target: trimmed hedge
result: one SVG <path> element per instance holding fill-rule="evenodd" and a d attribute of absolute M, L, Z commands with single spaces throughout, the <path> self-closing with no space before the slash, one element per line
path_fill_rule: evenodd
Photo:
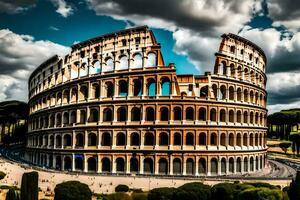
<path fill-rule="evenodd" d="M 54 190 L 55 194 L 54 200 L 91 200 L 92 198 L 92 193 L 88 186 L 88 185 L 85 184 L 78 181 L 66 181 L 68 182 L 64 182 L 57 185 L 56 186 Z"/>
<path fill-rule="evenodd" d="M 38 172 L 37 172 L 33 171 L 35 172 L 24 173 L 22 177 L 21 190 L 21 199 L 24 200 L 38 200 L 38 194 L 39 190 L 38 185 Z"/>
<path fill-rule="evenodd" d="M 129 187 L 127 185 L 121 184 L 115 187 L 115 192 L 128 192 L 129 191 Z"/>
<path fill-rule="evenodd" d="M 219 199 L 226 200 L 234 200 L 235 198 L 234 199 L 237 190 L 236 185 L 237 184 L 227 183 L 221 183 L 214 185 L 211 189 L 211 199 L 214 200 L 221 200 Z"/>
<path fill-rule="evenodd" d="M 173 188 L 164 187 L 160 188 L 156 188 L 151 190 L 148 195 L 148 200 L 172 200 L 174 192 L 176 191 L 176 188 Z"/>
<path fill-rule="evenodd" d="M 260 188 L 251 188 L 253 189 L 248 189 L 243 191 L 238 195 L 238 199 L 247 200 L 281 200 L 283 199 L 283 195 L 282 191 L 278 189 Z"/>
<path fill-rule="evenodd" d="M 174 193 L 173 198 L 175 200 L 192 200 L 190 199 L 197 200 L 210 200 L 211 198 L 211 187 L 202 183 L 198 182 L 191 182 L 193 183 L 189 183 L 185 184 L 178 188 L 177 189 Z"/>
<path fill-rule="evenodd" d="M 140 193 L 132 193 L 131 196 L 132 200 L 148 200 L 148 193 L 144 192 Z"/>

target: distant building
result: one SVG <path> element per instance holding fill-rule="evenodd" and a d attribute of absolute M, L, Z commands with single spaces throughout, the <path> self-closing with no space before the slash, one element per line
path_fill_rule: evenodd
<path fill-rule="evenodd" d="M 29 131 L 27 138 L 27 149 L 25 158 L 33 164 L 61 170 L 101 173 L 138 174 L 199 175 L 207 176 L 251 173 L 263 169 L 265 165 L 267 147 L 266 142 L 266 96 L 266 57 L 263 51 L 255 44 L 239 36 L 232 34 L 224 34 L 216 59 L 213 73 L 205 73 L 205 75 L 176 75 L 175 64 L 165 65 L 160 45 L 151 30 L 146 27 L 138 27 L 101 36 L 73 45 L 71 53 L 63 58 L 55 56 L 41 64 L 29 77 L 29 102 L 30 108 Z"/>

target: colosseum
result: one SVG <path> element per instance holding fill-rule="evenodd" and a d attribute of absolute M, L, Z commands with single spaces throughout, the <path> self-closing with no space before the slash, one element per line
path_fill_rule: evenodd
<path fill-rule="evenodd" d="M 266 96 L 266 57 L 262 49 L 250 41 L 234 34 L 224 34 L 218 51 L 215 55 L 215 63 L 213 72 L 205 72 L 204 75 L 176 74 L 175 63 L 165 64 L 159 43 L 152 32 L 147 26 L 142 26 L 104 35 L 73 45 L 69 54 L 63 57 L 55 56 L 42 63 L 29 77 L 29 101 L 30 111 L 25 160 L 33 165 L 65 171 L 100 174 L 201 176 L 243 175 L 261 171 L 266 166 Z"/>

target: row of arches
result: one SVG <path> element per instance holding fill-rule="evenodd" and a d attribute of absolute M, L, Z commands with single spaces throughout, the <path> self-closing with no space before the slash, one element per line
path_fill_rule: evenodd
<path fill-rule="evenodd" d="M 167 132 L 157 132 L 159 133 L 149 132 L 142 133 L 136 132 L 127 133 L 125 132 L 117 132 L 113 134 L 110 132 L 97 133 L 93 132 L 87 133 L 87 138 L 84 133 L 78 133 L 74 134 L 68 133 L 63 134 L 32 136 L 28 138 L 28 146 L 33 147 L 68 148 L 82 148 L 92 146 L 96 147 L 101 146 L 152 146 L 159 145 L 160 147 L 169 145 L 180 146 L 184 145 L 189 146 L 201 145 L 204 146 L 229 146 L 234 147 L 238 146 L 240 147 L 247 146 L 245 147 L 253 146 L 251 147 L 265 146 L 266 142 L 266 136 L 262 133 L 233 133 L 231 132 L 227 133 L 219 131 L 221 132 L 210 132 L 212 133 L 202 132 L 198 133 L 190 132 L 185 133 L 177 132 L 171 134 Z"/>
<path fill-rule="evenodd" d="M 30 118 L 29 123 L 31 130 L 35 130 L 45 128 L 57 127 L 76 124 L 84 124 L 88 122 L 99 122 L 101 118 L 101 122 L 122 122 L 131 121 L 133 122 L 150 121 L 154 122 L 158 120 L 162 122 L 171 120 L 176 121 L 190 121 L 194 123 L 196 121 L 227 122 L 225 123 L 243 123 L 264 126 L 266 123 L 266 115 L 265 113 L 252 110 L 241 110 L 226 108 L 211 108 L 208 113 L 205 107 L 201 107 L 196 110 L 194 106 L 173 106 L 171 111 L 168 106 L 160 106 L 157 112 L 156 107 L 148 106 L 146 108 L 136 105 L 128 112 L 129 107 L 125 106 L 118 107 L 115 113 L 114 107 L 104 107 L 100 117 L 99 107 L 93 107 L 89 108 L 88 112 L 84 109 L 70 111 L 66 111 L 62 113 L 50 114 L 47 116 L 41 116 L 38 118 Z"/>
<path fill-rule="evenodd" d="M 29 160 L 35 164 L 66 171 L 80 171 L 96 173 L 121 173 L 150 174 L 173 175 L 227 175 L 241 173 L 247 173 L 257 171 L 263 169 L 265 164 L 265 156 L 263 155 L 236 157 L 203 157 L 196 159 L 193 157 L 187 157 L 183 159 L 180 157 L 162 157 L 155 159 L 149 156 L 144 158 L 137 156 L 135 156 L 128 158 L 122 156 L 114 158 L 113 160 L 109 157 L 104 156 L 98 159 L 98 155 L 86 157 L 82 154 L 68 155 L 63 156 L 59 155 L 55 156 L 44 154 L 32 153 Z"/>

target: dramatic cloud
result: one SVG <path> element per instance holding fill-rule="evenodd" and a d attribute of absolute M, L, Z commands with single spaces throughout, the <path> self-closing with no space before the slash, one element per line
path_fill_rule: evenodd
<path fill-rule="evenodd" d="M 16 34 L 11 31 L 3 28 L 0 32 L 0 59 L 1 73 L 0 77 L 1 81 L 0 100 L 10 99 L 11 98 L 25 100 L 27 99 L 26 95 L 27 87 L 27 80 L 31 72 L 40 64 L 48 58 L 56 54 L 61 55 L 68 54 L 69 48 L 54 43 L 49 41 L 35 41 L 33 37 L 28 35 L 20 35 Z"/>
<path fill-rule="evenodd" d="M 60 14 L 61 15 L 66 18 L 67 17 L 71 15 L 72 13 L 73 15 L 73 10 L 72 6 L 68 5 L 65 1 L 66 0 L 51 0 L 53 3 L 56 8 L 57 6 L 57 8 L 56 12 Z"/>
<path fill-rule="evenodd" d="M 36 3 L 36 0 L 4 0 L 0 0 L 0 13 L 6 13 L 13 14 L 18 13 L 22 11 L 27 9 L 32 6 Z"/>
<path fill-rule="evenodd" d="M 294 0 L 268 0 L 267 2 L 269 14 L 270 16 L 274 21 L 274 26 L 277 26 L 282 25 L 295 32 L 300 30 L 300 3 Z"/>

